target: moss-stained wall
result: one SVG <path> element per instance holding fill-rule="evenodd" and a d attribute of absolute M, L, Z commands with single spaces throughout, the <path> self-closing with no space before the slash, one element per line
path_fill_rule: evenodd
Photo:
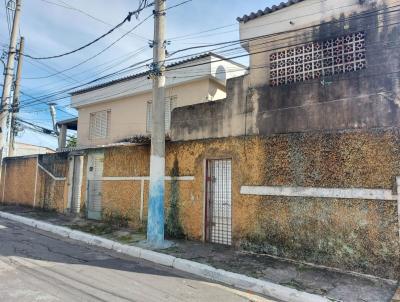
<path fill-rule="evenodd" d="M 10 203 L 22 205 L 33 206 L 34 200 L 36 168 L 37 157 L 22 157 L 18 158 L 5 158 L 2 173 L 2 178 L 1 183 L 3 196 L 1 200 L 6 203 Z M 3 185 L 5 185 L 5 189 L 3 193 Z"/>
<path fill-rule="evenodd" d="M 264 252 L 281 256 L 395 279 L 400 277 L 400 259 L 399 232 L 397 201 L 260 196 L 240 195 L 240 187 L 245 185 L 294 186 L 338 188 L 377 188 L 395 190 L 395 176 L 400 176 L 400 139 L 398 128 L 382 130 L 302 133 L 268 136 L 252 136 L 178 142 L 168 142 L 166 148 L 166 175 L 172 176 L 173 171 L 179 171 L 179 176 L 194 176 L 194 180 L 180 180 L 173 182 L 179 186 L 171 190 L 172 181 L 166 181 L 166 218 L 168 214 L 170 200 L 174 197 L 178 204 L 179 226 L 186 237 L 195 240 L 204 240 L 205 160 L 213 158 L 232 158 L 232 207 L 233 241 L 235 245 L 258 252 Z M 139 179 L 135 180 L 103 180 L 102 207 L 104 215 L 118 215 L 127 219 L 133 227 L 140 228 L 146 225 L 148 193 L 148 180 Z M 148 177 L 150 146 L 138 146 L 105 148 L 103 177 Z M 36 167 L 36 158 L 7 159 L 7 170 L 1 184 L 6 181 L 5 201 L 32 205 Z M 43 170 L 38 172 L 36 205 L 62 212 L 67 208 L 67 181 L 54 182 Z M 57 177 L 68 176 L 68 162 L 65 155 L 54 158 L 46 158 L 47 167 L 53 167 Z M 82 196 L 82 210 L 86 201 L 87 156 L 85 156 Z M 140 220 L 141 191 L 143 180 L 143 221 Z"/>
<path fill-rule="evenodd" d="M 264 197 L 239 194 L 242 185 L 301 186 L 339 188 L 371 188 L 394 189 L 396 175 L 400 175 L 400 141 L 397 129 L 338 132 L 318 132 L 298 134 L 277 135 L 265 137 L 244 137 L 167 143 L 166 162 L 166 175 L 170 175 L 175 164 L 178 168 L 180 176 L 195 176 L 195 181 L 179 181 L 179 204 L 180 220 L 184 233 L 189 239 L 202 240 L 204 235 L 204 163 L 207 158 L 232 158 L 232 204 L 233 238 L 235 244 L 254 251 L 271 253 L 277 255 L 392 278 L 400 278 L 399 243 L 397 209 L 397 201 L 379 201 L 309 198 Z M 149 146 L 105 149 L 104 176 L 149 176 Z M 104 183 L 103 209 L 128 213 L 133 225 L 139 226 L 140 192 L 140 181 L 114 181 Z M 144 200 L 144 220 L 147 212 L 148 181 L 145 181 Z M 171 184 L 168 180 L 166 187 L 166 214 L 169 206 Z"/>
<path fill-rule="evenodd" d="M 36 206 L 40 207 L 47 210 L 54 210 L 62 213 L 66 212 L 68 205 L 68 182 L 67 180 L 69 167 L 68 158 L 68 153 L 55 153 L 53 154 L 39 155 L 39 164 L 50 173 L 53 175 L 51 176 L 42 169 L 38 168 L 37 193 L 37 197 Z M 52 176 L 60 179 L 58 180 L 54 179 Z"/>
<path fill-rule="evenodd" d="M 66 177 L 68 173 L 68 166 L 66 154 L 60 153 L 55 154 L 51 154 L 35 156 L 23 157 L 6 158 L 2 171 L 1 188 L 2 200 L 5 203 L 39 207 L 48 210 L 55 210 L 63 213 L 67 208 L 67 203 L 68 189 L 66 180 L 55 180 L 36 164 L 39 163 L 41 165 L 54 176 L 60 178 Z M 3 187 L 5 183 L 5 189 L 3 195 Z"/>

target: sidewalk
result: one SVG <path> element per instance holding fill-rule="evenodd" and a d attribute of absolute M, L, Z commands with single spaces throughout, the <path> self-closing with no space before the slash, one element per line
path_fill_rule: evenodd
<path fill-rule="evenodd" d="M 175 240 L 176 246 L 159 252 L 213 266 L 217 268 L 272 282 L 314 294 L 323 295 L 337 301 L 364 302 L 391 301 L 397 287 L 394 282 L 361 276 L 353 275 L 285 260 L 275 258 L 265 255 L 253 254 L 242 251 L 235 250 L 229 247 L 204 243 L 179 240 Z M 12 206 L 0 206 L 0 211 L 7 212 L 68 227 L 128 244 L 140 246 L 140 242 L 145 238 L 145 234 L 136 232 L 127 228 L 117 228 L 108 224 L 70 217 L 51 212 L 43 212 L 27 208 Z"/>

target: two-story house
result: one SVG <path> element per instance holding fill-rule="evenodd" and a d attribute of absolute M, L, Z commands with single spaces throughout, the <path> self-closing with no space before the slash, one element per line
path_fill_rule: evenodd
<path fill-rule="evenodd" d="M 78 110 L 77 143 L 79 147 L 88 147 L 116 143 L 131 137 L 151 134 L 151 117 L 152 81 L 148 76 L 148 71 L 72 92 L 71 106 Z M 247 69 L 242 65 L 213 53 L 206 53 L 167 65 L 166 72 L 165 126 L 167 134 L 170 128 L 171 112 L 173 108 L 223 99 L 226 97 L 226 83 L 227 79 L 245 74 Z M 62 127 L 63 122 L 59 122 L 60 128 L 64 133 L 68 127 Z M 61 138 L 65 141 L 65 134 L 61 133 Z M 64 143 L 60 142 L 62 147 Z"/>

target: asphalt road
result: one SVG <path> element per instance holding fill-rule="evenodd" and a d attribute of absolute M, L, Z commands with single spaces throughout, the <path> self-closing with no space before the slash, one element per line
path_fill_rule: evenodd
<path fill-rule="evenodd" d="M 79 301 L 177 301 L 258 301 L 273 302 L 271 300 L 203 280 L 189 274 L 138 259 L 124 256 L 114 252 L 90 246 L 55 236 L 49 233 L 33 230 L 26 226 L 0 218 L 0 302 L 31 302 L 66 301 L 70 302 Z"/>

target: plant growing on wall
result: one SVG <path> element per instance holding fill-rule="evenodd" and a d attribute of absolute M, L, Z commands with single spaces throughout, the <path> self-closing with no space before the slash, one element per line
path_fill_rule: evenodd
<path fill-rule="evenodd" d="M 178 161 L 176 157 L 174 163 L 171 173 L 172 178 L 171 185 L 170 204 L 166 221 L 166 231 L 168 236 L 172 238 L 183 238 L 184 234 L 182 226 L 180 222 L 179 215 L 179 186 L 177 178 L 179 176 L 179 172 Z"/>

